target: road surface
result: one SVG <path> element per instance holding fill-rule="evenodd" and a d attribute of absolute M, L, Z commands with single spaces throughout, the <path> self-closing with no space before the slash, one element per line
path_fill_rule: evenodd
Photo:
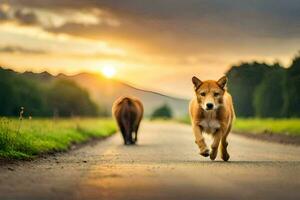
<path fill-rule="evenodd" d="M 225 163 L 219 158 L 215 161 L 199 156 L 190 126 L 168 122 L 144 122 L 140 132 L 139 146 L 123 146 L 119 133 L 103 141 L 74 150 L 69 153 L 39 159 L 29 162 L 6 165 L 0 167 L 0 200 L 23 199 L 35 199 L 39 200 L 52 199 L 86 199 L 109 200 L 122 199 L 135 200 L 200 199 L 235 199 L 239 200 L 246 199 L 300 199 L 300 147 L 264 142 L 232 134 L 229 137 L 229 152 L 231 156 L 230 162 Z"/>

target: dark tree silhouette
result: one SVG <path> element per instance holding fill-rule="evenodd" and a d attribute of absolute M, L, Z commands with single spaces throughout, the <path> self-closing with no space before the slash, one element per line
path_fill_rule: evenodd
<path fill-rule="evenodd" d="M 166 104 L 164 105 L 163 105 L 160 107 L 154 110 L 151 116 L 152 119 L 159 118 L 163 118 L 168 119 L 172 118 L 173 114 L 171 108 Z"/>
<path fill-rule="evenodd" d="M 294 58 L 292 63 L 290 67 L 287 71 L 286 84 L 286 99 L 285 108 L 286 112 L 289 117 L 300 117 L 300 52 L 299 52 L 297 57 Z"/>
<path fill-rule="evenodd" d="M 270 65 L 263 63 L 259 63 L 255 62 L 251 63 L 242 63 L 241 65 L 232 67 L 227 73 L 229 79 L 228 88 L 233 97 L 235 106 L 236 113 L 238 117 L 300 117 L 300 52 L 293 60 L 291 66 L 286 69 L 277 63 Z"/>
<path fill-rule="evenodd" d="M 261 83 L 256 89 L 255 92 L 254 99 L 255 115 L 258 117 L 282 117 L 286 116 L 286 114 L 284 110 L 284 103 L 285 79 L 286 71 L 284 68 L 278 67 L 272 71 L 265 74 L 264 80 Z"/>
<path fill-rule="evenodd" d="M 227 76 L 229 80 L 228 84 L 228 88 L 233 97 L 234 102 L 235 106 L 235 110 L 238 117 L 250 117 L 255 115 L 255 109 L 253 104 L 254 94 L 256 88 L 262 81 L 264 77 L 265 73 L 271 70 L 269 66 L 264 63 L 260 63 L 255 62 L 251 63 L 243 63 L 239 66 L 234 66 L 227 72 Z"/>

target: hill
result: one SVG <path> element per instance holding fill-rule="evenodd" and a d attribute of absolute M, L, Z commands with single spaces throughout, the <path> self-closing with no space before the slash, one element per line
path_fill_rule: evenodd
<path fill-rule="evenodd" d="M 20 79 L 26 82 L 32 82 L 33 87 L 44 87 L 46 88 L 53 84 L 59 80 L 66 79 L 74 82 L 83 89 L 88 92 L 93 102 L 97 104 L 102 112 L 111 113 L 111 107 L 114 101 L 120 96 L 130 95 L 135 96 L 139 98 L 143 101 L 145 109 L 145 114 L 149 116 L 156 108 L 161 106 L 164 104 L 168 104 L 172 108 L 175 117 L 179 117 L 187 114 L 188 101 L 183 99 L 176 98 L 155 92 L 141 89 L 134 87 L 130 85 L 117 80 L 109 79 L 105 78 L 99 74 L 87 73 L 81 73 L 76 75 L 70 76 L 64 74 L 60 74 L 56 76 L 49 74 L 51 73 L 45 72 L 40 73 L 28 72 L 29 71 L 22 73 L 16 72 L 10 69 L 5 69 L 0 67 L 0 72 L 1 77 L 6 78 L 2 80 L 4 89 L 4 83 L 8 84 L 8 80 Z M 13 113 L 17 113 L 20 105 L 16 105 L 17 110 Z M 26 98 L 26 95 L 24 96 L 21 105 Z M 8 103 L 10 102 L 8 96 L 6 96 L 8 99 Z"/>
<path fill-rule="evenodd" d="M 89 91 L 91 97 L 97 104 L 103 106 L 103 104 L 109 113 L 111 108 L 113 101 L 120 96 L 129 95 L 135 96 L 141 99 L 144 105 L 145 109 L 145 114 L 149 116 L 154 109 L 164 104 L 168 104 L 172 109 L 174 113 L 175 117 L 187 115 L 188 105 L 188 101 L 184 99 L 177 98 L 169 96 L 155 92 L 141 89 L 134 87 L 130 85 L 117 80 L 107 79 L 97 74 L 86 73 L 82 73 L 72 76 L 68 76 L 61 74 L 57 76 L 73 80 L 82 87 Z"/>

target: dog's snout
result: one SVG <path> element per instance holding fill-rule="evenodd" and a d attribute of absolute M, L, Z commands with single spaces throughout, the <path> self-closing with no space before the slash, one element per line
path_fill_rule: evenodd
<path fill-rule="evenodd" d="M 207 103 L 206 106 L 207 110 L 209 110 L 213 109 L 214 105 L 211 103 Z"/>

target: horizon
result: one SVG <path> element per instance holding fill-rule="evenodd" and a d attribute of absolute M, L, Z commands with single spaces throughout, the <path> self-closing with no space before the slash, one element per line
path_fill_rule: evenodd
<path fill-rule="evenodd" d="M 14 70 L 13 68 L 10 68 L 3 66 L 0 63 L 0 68 L 7 70 L 11 70 L 17 73 L 31 73 L 38 74 L 47 73 L 54 77 L 63 76 L 76 76 L 84 74 L 94 76 L 96 76 L 102 79 L 119 82 L 120 83 L 132 88 L 138 90 L 155 94 L 163 96 L 174 99 L 183 100 L 187 101 L 190 98 L 186 98 L 178 96 L 171 94 L 166 93 L 162 91 L 157 90 L 153 90 L 149 88 L 145 88 L 141 86 L 135 85 L 129 82 L 128 82 L 114 78 L 109 78 L 102 74 L 98 72 L 93 72 L 85 71 L 77 72 L 73 74 L 67 74 L 62 72 L 55 74 L 52 73 L 46 70 L 44 71 L 37 72 L 29 70 L 21 71 Z"/>
<path fill-rule="evenodd" d="M 4 69 L 10 69 L 16 72 L 23 73 L 28 72 L 37 73 L 41 73 L 46 72 L 55 77 L 60 75 L 73 76 L 84 74 L 96 75 L 104 79 L 109 79 L 121 82 L 122 83 L 139 90 L 156 93 L 173 98 L 188 100 L 192 98 L 194 94 L 192 89 L 193 87 L 191 80 L 192 76 L 196 76 L 201 78 L 200 79 L 204 81 L 207 80 L 215 80 L 218 78 L 214 79 L 213 78 L 209 79 L 206 79 L 196 75 L 196 74 L 192 75 L 189 80 L 191 82 L 189 90 L 189 94 L 187 94 L 173 93 L 167 90 L 164 90 L 158 87 L 154 87 L 152 88 L 141 84 L 133 82 L 129 80 L 119 78 L 114 76 L 115 77 L 108 77 L 104 74 L 101 71 L 101 69 L 96 71 L 90 70 L 80 70 L 71 72 L 65 71 L 63 69 L 60 71 L 53 72 L 46 67 L 42 68 L 20 67 L 21 66 L 16 67 L 3 65 L 0 62 L 0 66 Z M 276 59 L 275 58 L 273 62 L 259 61 L 254 59 L 255 60 L 244 61 L 240 61 L 236 63 L 230 65 L 223 74 L 224 74 L 234 66 L 238 66 L 244 63 L 251 63 L 256 62 L 269 64 L 270 65 L 278 63 L 283 67 L 286 68 L 290 67 L 291 64 L 294 57 L 299 54 L 300 50 L 299 49 L 298 54 L 296 52 L 290 59 L 286 65 L 281 62 L 279 61 L 281 60 Z"/>
<path fill-rule="evenodd" d="M 203 80 L 218 79 L 232 66 L 244 62 L 251 62 L 256 61 L 270 63 L 278 62 L 285 67 L 289 66 L 293 57 L 299 52 L 300 32 L 298 24 L 300 18 L 300 4 L 293 0 L 275 3 L 271 0 L 250 2 L 246 1 L 201 1 L 187 0 L 143 1 L 139 0 L 129 1 L 89 1 L 51 0 L 37 1 L 29 0 L 25 1 L 5 0 L 0 2 L 0 63 L 4 66 L 22 72 L 27 70 L 35 72 L 47 71 L 53 75 L 63 73 L 69 75 L 85 72 L 97 73 L 102 74 L 104 70 L 107 76 L 135 86 L 182 98 L 189 98 L 193 95 L 191 77 L 195 75 Z"/>

